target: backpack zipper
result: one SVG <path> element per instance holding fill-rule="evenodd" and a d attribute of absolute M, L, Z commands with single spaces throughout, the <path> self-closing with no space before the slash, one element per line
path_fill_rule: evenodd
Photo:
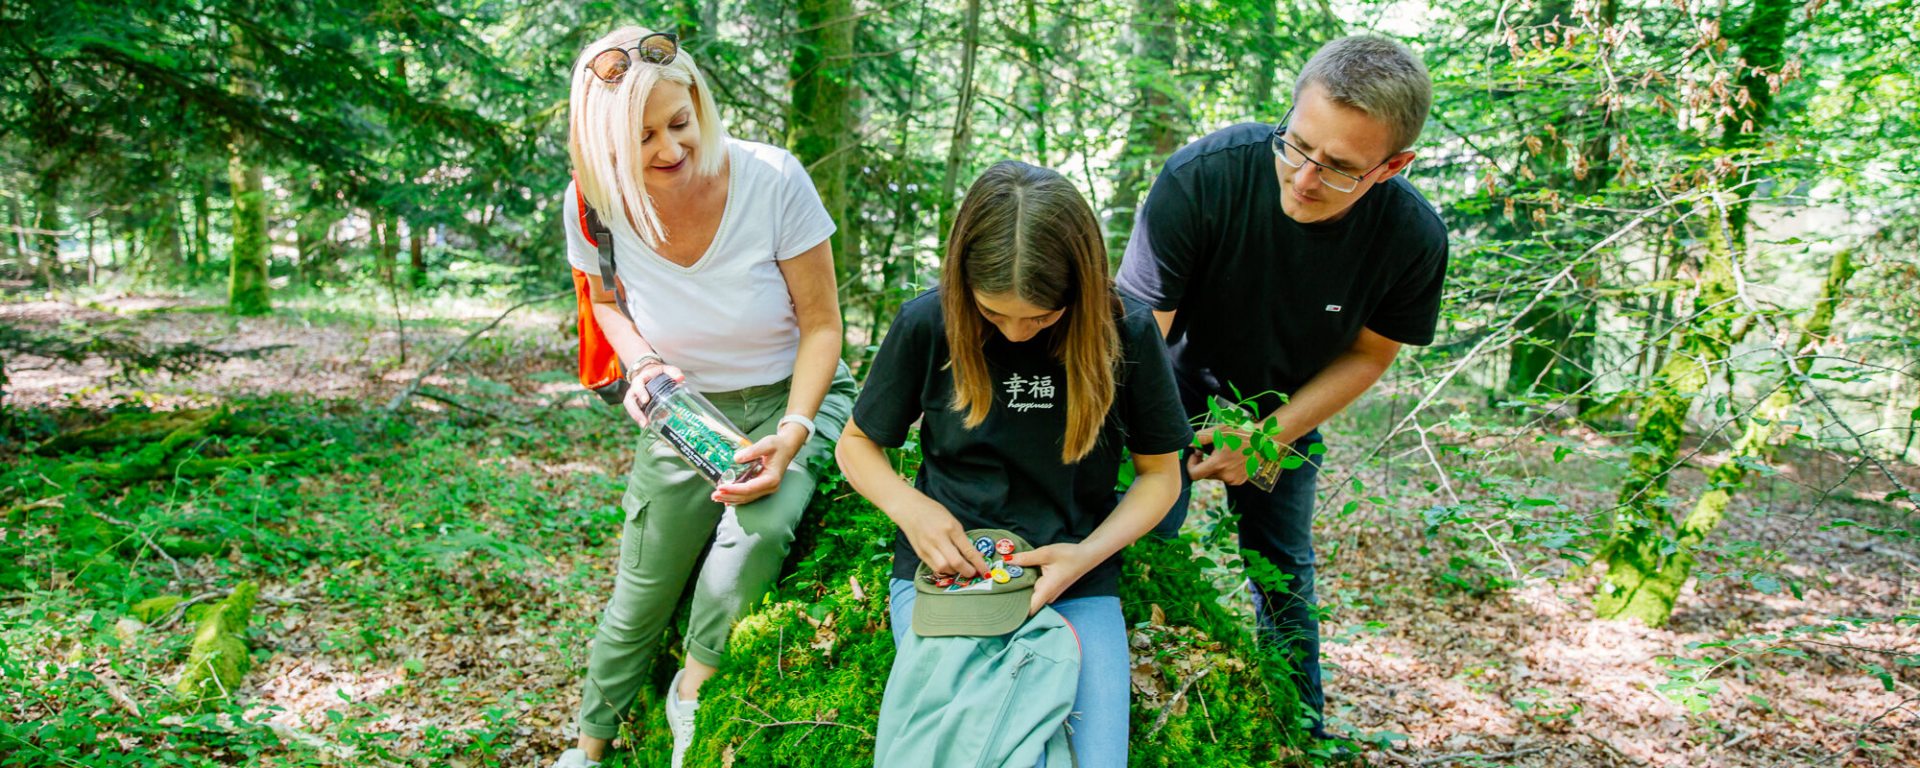
<path fill-rule="evenodd" d="M 1034 655 L 1031 651 L 1023 647 L 1021 651 L 1022 655 L 1009 673 L 1014 682 L 1009 684 L 1009 694 L 1005 697 L 999 710 L 992 722 L 991 732 L 992 740 L 988 743 L 988 747 L 981 755 L 982 760 L 993 759 L 997 754 L 1004 731 L 1005 720 L 1018 693 L 1017 679 L 1022 668 L 1033 659 Z"/>

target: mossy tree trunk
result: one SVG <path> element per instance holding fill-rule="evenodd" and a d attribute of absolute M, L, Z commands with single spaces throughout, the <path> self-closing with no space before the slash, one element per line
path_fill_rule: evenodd
<path fill-rule="evenodd" d="M 1810 365 L 1799 356 L 1829 334 L 1836 306 L 1844 294 L 1845 285 L 1855 270 L 1851 250 L 1840 250 L 1833 255 L 1820 302 L 1802 327 L 1780 383 L 1753 411 L 1727 460 L 1708 474 L 1704 491 L 1678 527 L 1671 553 L 1659 559 L 1652 581 L 1663 586 L 1647 593 L 1640 607 L 1643 620 L 1657 613 L 1660 621 L 1647 620 L 1648 625 L 1663 623 L 1673 610 L 1673 596 L 1689 577 L 1696 560 L 1696 552 L 1722 520 L 1734 493 L 1741 488 L 1749 466 L 1756 461 L 1765 462 L 1775 452 L 1778 426 L 1790 418 L 1808 380 Z"/>
<path fill-rule="evenodd" d="M 234 198 L 233 242 L 229 274 L 229 312 L 240 315 L 258 315 L 271 311 L 268 277 L 268 263 L 269 251 L 266 198 L 262 171 L 250 158 L 252 141 L 237 136 L 233 142 L 229 170 Z"/>
<path fill-rule="evenodd" d="M 1723 359 L 1733 341 L 1734 299 L 1733 262 L 1746 255 L 1749 202 L 1741 195 L 1716 216 L 1710 228 L 1694 324 L 1675 345 L 1676 353 L 1661 367 L 1639 425 L 1636 443 L 1652 450 L 1636 455 L 1610 540 L 1602 554 L 1608 565 L 1607 582 L 1595 599 L 1596 613 L 1605 618 L 1638 618 L 1651 627 L 1663 625 L 1671 616 L 1679 591 L 1690 576 L 1697 548 L 1721 521 L 1727 505 L 1744 474 L 1744 461 L 1769 450 L 1775 427 L 1797 398 L 1803 376 L 1798 362 L 1789 362 L 1785 381 L 1756 410 L 1727 463 L 1709 475 L 1707 489 L 1670 536 L 1665 532 L 1672 520 L 1664 501 L 1667 472 L 1673 467 L 1691 397 L 1704 389 L 1708 371 L 1703 363 Z M 1755 145 L 1770 116 L 1773 92 L 1767 76 L 1779 74 L 1785 61 L 1783 49 L 1794 4 L 1787 0 L 1752 0 L 1748 18 L 1735 35 L 1745 66 L 1738 80 L 1745 94 L 1723 126 L 1722 145 L 1736 149 Z M 1852 270 L 1850 255 L 1837 256 L 1825 287 L 1825 299 L 1809 322 L 1808 335 L 1823 334 L 1831 321 L 1833 306 Z"/>
<path fill-rule="evenodd" d="M 1177 149 L 1184 133 L 1180 126 L 1182 110 L 1173 73 L 1177 42 L 1179 4 L 1170 0 L 1134 0 L 1129 22 L 1132 50 L 1128 63 L 1135 100 L 1129 123 L 1127 148 L 1117 164 L 1114 195 L 1108 207 L 1111 213 L 1108 229 L 1110 259 L 1116 263 L 1133 229 L 1137 206 L 1160 164 Z"/>
<path fill-rule="evenodd" d="M 197 277 L 203 274 L 211 257 L 209 210 L 209 199 L 211 192 L 211 181 L 202 177 L 193 196 L 193 251 L 191 255 L 190 270 L 193 276 Z"/>
<path fill-rule="evenodd" d="M 268 276 L 269 242 L 267 204 L 262 172 L 258 163 L 256 142 L 252 137 L 236 132 L 229 140 L 229 173 L 233 202 L 233 239 L 229 270 L 229 312 L 239 315 L 258 315 L 271 311 Z M 232 29 L 233 38 L 234 89 L 242 95 L 255 99 L 260 98 L 261 90 L 254 76 L 258 52 L 248 33 L 236 25 Z"/>
<path fill-rule="evenodd" d="M 1685 576 L 1667 566 L 1673 552 L 1674 524 L 1666 487 L 1678 457 L 1691 405 L 1707 387 L 1715 366 L 1724 361 L 1734 340 L 1739 313 L 1735 304 L 1736 288 L 1725 220 L 1716 211 L 1709 217 L 1694 302 L 1695 317 L 1689 325 L 1674 331 L 1674 352 L 1655 375 L 1639 411 L 1628 477 L 1621 489 L 1608 540 L 1597 557 L 1608 565 L 1606 578 L 1594 600 L 1597 616 L 1612 619 L 1638 618 L 1651 627 L 1666 623 Z"/>
<path fill-rule="evenodd" d="M 42 179 L 36 196 L 34 249 L 37 262 L 46 288 L 55 288 L 60 269 L 59 258 L 59 235 L 62 225 L 58 203 L 60 182 L 56 179 Z"/>
<path fill-rule="evenodd" d="M 788 115 L 787 147 L 806 165 L 828 213 L 840 226 L 830 241 L 840 282 L 845 285 L 858 274 L 862 257 L 850 186 L 853 169 L 859 167 L 859 134 L 853 102 L 856 97 L 854 62 L 854 36 L 857 19 L 851 0 L 802 0 L 797 4 L 798 40 L 790 70 L 793 86 Z"/>
<path fill-rule="evenodd" d="M 1742 66 L 1737 81 L 1746 99 L 1733 98 L 1733 110 L 1723 124 L 1722 145 L 1730 149 L 1745 149 L 1758 146 L 1765 128 L 1772 121 L 1771 107 L 1774 101 L 1774 84 L 1769 82 L 1769 76 L 1779 77 L 1786 61 L 1784 47 L 1793 13 L 1801 5 L 1791 0 L 1753 0 L 1748 7 L 1748 16 L 1729 39 L 1740 46 Z M 1744 256 L 1747 250 L 1747 225 L 1749 220 L 1750 202 L 1744 194 L 1730 203 L 1727 218 L 1735 254 Z M 1723 20 L 1723 27 L 1733 27 Z"/>
<path fill-rule="evenodd" d="M 975 69 L 979 44 L 979 32 L 981 8 L 980 0 L 968 0 L 965 7 L 963 30 L 962 67 L 955 109 L 954 125 L 951 134 L 940 195 L 938 199 L 939 211 L 937 236 L 943 242 L 946 238 L 959 202 L 957 198 L 960 174 L 971 138 L 971 113 L 975 88 Z"/>

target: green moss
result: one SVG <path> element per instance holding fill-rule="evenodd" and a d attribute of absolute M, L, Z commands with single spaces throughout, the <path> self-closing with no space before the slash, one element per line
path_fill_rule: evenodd
<path fill-rule="evenodd" d="M 824 483 L 797 538 L 788 573 L 763 609 L 739 622 L 729 640 L 729 663 L 702 688 L 696 738 L 685 764 L 819 768 L 871 764 L 874 730 L 894 653 L 887 607 L 893 525 L 841 482 Z M 1198 768 L 1273 764 L 1301 740 L 1292 723 L 1298 706 L 1279 660 L 1261 658 L 1245 622 L 1222 607 L 1191 554 L 1190 542 L 1146 540 L 1129 549 L 1122 581 L 1123 614 L 1135 629 L 1136 659 L 1168 694 L 1196 679 L 1156 732 L 1163 697 L 1134 696 L 1131 765 Z M 634 706 L 623 741 L 632 747 L 614 756 L 610 766 L 666 766 L 670 747 L 655 689 Z M 661 689 L 679 660 L 662 653 L 654 673 Z"/>
<path fill-rule="evenodd" d="M 199 619 L 188 659 L 176 689 L 189 708 L 195 708 L 211 700 L 225 698 L 238 688 L 251 664 L 244 633 L 257 597 L 258 587 L 254 582 L 246 581 L 237 586 L 229 597 L 214 605 Z"/>
<path fill-rule="evenodd" d="M 130 610 L 130 614 L 141 622 L 150 624 L 164 617 L 169 613 L 182 601 L 182 597 L 175 595 L 164 595 L 147 599 L 135 604 Z"/>

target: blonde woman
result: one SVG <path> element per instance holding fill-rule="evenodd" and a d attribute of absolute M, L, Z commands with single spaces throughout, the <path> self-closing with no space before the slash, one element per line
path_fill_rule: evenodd
<path fill-rule="evenodd" d="M 639 443 L 622 502 L 625 519 L 615 586 L 592 641 L 576 745 L 555 764 L 562 768 L 596 766 L 637 695 L 688 578 L 694 579 L 684 663 L 664 697 L 676 768 L 690 742 L 700 686 L 722 661 L 732 624 L 772 587 L 814 486 L 808 461 L 829 451 L 850 412 L 854 383 L 839 359 L 842 332 L 829 238 L 835 229 L 801 163 L 783 149 L 729 138 L 709 88 L 693 58 L 672 35 L 626 26 L 583 48 L 572 72 L 569 147 L 576 182 L 564 194 L 569 262 L 591 277 L 595 316 L 626 367 L 631 386 L 623 406 L 636 422 L 644 424 L 645 381 L 666 375 L 702 393 L 756 441 L 739 458 L 764 460 L 766 469 L 747 481 L 713 487 L 648 431 L 630 430 Z M 613 238 L 618 287 L 600 284 L 596 250 L 582 234 L 578 204 L 584 198 Z"/>
<path fill-rule="evenodd" d="M 1083 653 L 1068 737 L 1080 766 L 1125 766 L 1128 740 L 1129 653 L 1117 590 L 1121 549 L 1150 531 L 1179 491 L 1178 455 L 1192 437 L 1153 316 L 1145 306 L 1112 292 L 1099 223 L 1077 188 L 1055 171 L 1007 160 L 990 168 L 970 187 L 953 224 L 938 288 L 904 304 L 882 343 L 836 455 L 849 482 L 897 524 L 890 609 L 896 639 L 911 631 L 917 567 L 924 562 L 935 575 L 987 577 L 989 569 L 967 529 L 1009 530 L 1038 548 L 1013 554 L 1006 562 L 1039 570 L 1028 615 L 1049 604 L 1075 629 Z M 923 459 L 912 486 L 896 474 L 882 447 L 900 447 L 916 422 Z M 1114 490 L 1123 453 L 1131 451 L 1137 478 L 1116 505 Z"/>

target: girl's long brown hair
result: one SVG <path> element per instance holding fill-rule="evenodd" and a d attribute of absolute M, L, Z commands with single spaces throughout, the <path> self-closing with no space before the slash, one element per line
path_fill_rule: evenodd
<path fill-rule="evenodd" d="M 1047 311 L 1064 309 L 1064 333 L 1055 330 L 1053 353 L 1067 371 L 1067 429 L 1062 442 L 1062 462 L 1076 463 L 1093 449 L 1115 396 L 1115 379 L 1120 350 L 1106 251 L 1097 218 L 1074 185 L 1055 171 L 1014 161 L 1002 161 L 989 169 L 971 185 L 952 226 L 941 277 L 942 304 L 955 387 L 951 409 L 967 414 L 963 422 L 970 430 L 984 421 L 994 400 L 994 389 L 982 349 L 992 329 L 974 299 L 975 291 L 991 296 L 1012 296 Z"/>

